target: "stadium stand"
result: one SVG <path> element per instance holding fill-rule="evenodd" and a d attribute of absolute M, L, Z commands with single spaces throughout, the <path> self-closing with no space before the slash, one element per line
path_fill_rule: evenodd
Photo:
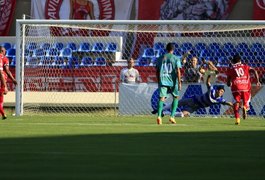
<path fill-rule="evenodd" d="M 84 67 L 93 66 L 94 62 L 93 64 L 93 59 L 90 57 L 86 56 L 82 58 L 80 65 L 80 67 Z"/>

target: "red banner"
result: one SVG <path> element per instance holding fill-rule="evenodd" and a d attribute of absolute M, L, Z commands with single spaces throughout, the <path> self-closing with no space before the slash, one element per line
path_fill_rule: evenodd
<path fill-rule="evenodd" d="M 13 19 L 14 11 L 15 13 L 15 8 L 16 0 L 1 0 L 0 3 L 0 36 L 7 36 L 9 33 L 10 27 Z"/>
<path fill-rule="evenodd" d="M 138 0 L 138 20 L 159 20 L 157 19 L 165 20 L 216 20 L 227 19 L 229 14 L 237 1 L 238 0 L 213 0 L 209 1 L 187 0 L 158 0 L 150 2 L 149 0 Z"/>
<path fill-rule="evenodd" d="M 99 67 L 95 66 L 95 67 L 82 68 L 76 69 L 58 69 L 26 68 L 25 71 L 24 91 L 44 91 L 67 92 L 111 92 L 118 91 L 118 85 L 120 78 L 120 72 L 123 67 L 121 66 L 117 66 L 109 67 L 111 66 Z M 141 82 L 146 83 L 157 83 L 155 67 L 150 66 L 146 67 L 139 66 L 135 67 L 140 73 Z M 226 68 L 219 68 L 220 73 L 217 79 L 218 82 L 222 83 L 226 83 Z M 7 84 L 10 91 L 14 91 L 14 86 L 9 78 L 9 80 Z M 260 77 L 264 74 L 265 68 L 256 68 L 259 73 Z M 14 74 L 14 68 L 10 68 L 12 73 Z M 254 75 L 251 80 L 255 83 Z"/>
<path fill-rule="evenodd" d="M 253 19 L 256 20 L 265 20 L 265 0 L 254 0 L 253 13 Z"/>

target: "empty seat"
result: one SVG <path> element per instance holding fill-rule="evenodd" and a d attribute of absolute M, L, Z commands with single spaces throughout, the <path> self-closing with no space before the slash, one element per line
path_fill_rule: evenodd
<path fill-rule="evenodd" d="M 11 67 L 15 67 L 16 65 L 16 57 L 14 56 L 11 61 L 10 64 Z"/>
<path fill-rule="evenodd" d="M 68 59 L 68 66 L 71 68 L 79 68 L 79 61 L 78 57 L 71 57 L 69 58 Z"/>
<path fill-rule="evenodd" d="M 95 65 L 100 66 L 105 66 L 106 64 L 106 59 L 103 57 L 99 57 L 95 59 Z"/>
<path fill-rule="evenodd" d="M 165 49 L 165 47 L 164 43 L 160 42 L 156 42 L 158 43 L 155 43 L 153 49 L 156 50 Z"/>
<path fill-rule="evenodd" d="M 107 45 L 105 51 L 106 52 L 117 52 L 117 44 L 112 42 L 108 44 Z"/>
<path fill-rule="evenodd" d="M 11 48 L 6 51 L 6 56 L 9 58 L 14 58 L 12 57 L 16 56 L 16 49 Z"/>
<path fill-rule="evenodd" d="M 35 42 L 30 42 L 26 47 L 26 49 L 32 52 L 36 49 L 38 48 L 37 43 Z"/>
<path fill-rule="evenodd" d="M 93 46 L 91 51 L 94 52 L 100 52 L 104 51 L 104 44 L 102 43 L 95 43 Z"/>
<path fill-rule="evenodd" d="M 142 57 L 146 57 L 151 58 L 155 57 L 155 52 L 153 48 L 147 48 L 143 50 L 145 51 L 144 52 L 142 56 Z"/>
<path fill-rule="evenodd" d="M 32 57 L 39 57 L 47 55 L 46 54 L 44 50 L 45 49 L 40 48 L 39 49 L 35 49 L 33 52 Z"/>
<path fill-rule="evenodd" d="M 73 42 L 69 42 L 71 43 L 68 43 L 66 47 L 72 49 L 72 52 L 76 52 L 77 50 L 77 45 Z"/>
<path fill-rule="evenodd" d="M 52 48 L 48 50 L 47 49 L 46 57 L 52 57 L 59 56 L 60 52 L 57 48 Z"/>
<path fill-rule="evenodd" d="M 140 57 L 137 62 L 137 65 L 140 66 L 149 66 L 150 62 L 150 58 L 142 57 Z"/>
<path fill-rule="evenodd" d="M 214 43 L 211 43 L 208 45 L 208 49 L 212 51 L 216 51 L 221 49 L 221 45 L 219 43 L 213 42 Z"/>
<path fill-rule="evenodd" d="M 78 51 L 81 52 L 90 52 L 91 51 L 90 47 L 90 43 L 86 42 L 82 42 L 84 43 L 81 43 L 79 48 Z"/>
<path fill-rule="evenodd" d="M 155 51 L 155 57 L 158 58 L 158 57 L 162 56 L 167 53 L 165 49 L 162 49 Z M 175 50 L 176 50 L 176 49 L 175 48 Z"/>
<path fill-rule="evenodd" d="M 2 46 L 7 50 L 12 48 L 12 44 L 8 42 L 5 42 L 0 45 Z"/>
<path fill-rule="evenodd" d="M 84 67 L 91 66 L 94 64 L 93 61 L 94 60 L 90 57 L 83 57 L 80 64 L 80 67 Z"/>
<path fill-rule="evenodd" d="M 182 44 L 181 44 L 180 48 L 183 53 L 184 51 L 184 53 L 188 51 L 191 51 L 193 49 L 193 45 L 191 43 L 187 42 Z"/>
<path fill-rule="evenodd" d="M 64 48 L 64 44 L 61 42 L 56 42 L 53 46 L 53 48 L 55 48 L 59 50 L 62 50 Z"/>
<path fill-rule="evenodd" d="M 25 65 L 29 67 L 37 67 L 38 66 L 40 62 L 38 58 L 36 57 L 27 57 L 26 60 L 26 64 Z"/>
<path fill-rule="evenodd" d="M 49 50 L 51 47 L 50 43 L 43 43 L 40 45 L 40 49 L 41 48 L 45 50 Z"/>
<path fill-rule="evenodd" d="M 68 57 L 66 58 L 72 57 L 72 49 L 70 48 L 64 48 L 60 51 L 60 55 L 58 56 L 63 57 Z"/>

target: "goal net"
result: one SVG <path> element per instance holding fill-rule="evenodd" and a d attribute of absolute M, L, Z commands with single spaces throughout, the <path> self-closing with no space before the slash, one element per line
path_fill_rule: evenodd
<path fill-rule="evenodd" d="M 225 84 L 226 78 L 226 71 L 232 57 L 237 53 L 241 55 L 243 62 L 255 67 L 262 79 L 264 73 L 265 59 L 264 48 L 265 25 L 264 21 L 132 21 L 98 21 L 38 20 L 17 20 L 16 65 L 16 76 L 19 82 L 16 91 L 16 114 L 60 114 L 73 115 L 77 113 L 91 116 L 122 115 L 149 115 L 157 109 L 158 96 L 156 80 L 155 65 L 158 58 L 165 53 L 165 47 L 168 42 L 174 43 L 175 47 L 174 54 L 181 57 L 187 54 L 187 64 L 182 66 L 183 88 L 179 98 L 184 98 L 194 95 L 202 94 L 206 91 L 205 76 L 212 73 L 212 84 Z M 199 65 L 204 60 L 212 60 L 219 69 L 219 74 L 215 74 L 207 69 L 204 76 L 200 77 L 199 82 L 188 80 L 186 69 L 191 62 L 192 57 L 197 57 Z M 126 84 L 120 82 L 120 70 L 127 67 L 127 60 L 131 57 L 135 59 L 135 67 L 140 73 L 140 84 Z M 264 89 L 253 86 L 250 115 L 263 115 L 265 100 L 262 96 Z M 198 110 L 195 114 L 199 116 L 211 115 L 222 116 L 231 115 L 232 111 L 228 107 L 217 105 Z M 225 86 L 225 99 L 232 101 L 231 90 Z M 171 101 L 170 96 L 165 103 L 165 108 Z"/>

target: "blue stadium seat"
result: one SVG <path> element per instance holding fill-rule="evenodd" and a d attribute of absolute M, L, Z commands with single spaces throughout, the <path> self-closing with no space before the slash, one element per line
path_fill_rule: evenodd
<path fill-rule="evenodd" d="M 62 50 L 64 48 L 64 44 L 61 42 L 56 42 L 53 46 L 53 48 L 55 48 L 59 50 Z"/>
<path fill-rule="evenodd" d="M 155 51 L 155 58 L 160 58 L 158 57 L 162 56 L 167 53 L 165 49 L 162 49 Z"/>
<path fill-rule="evenodd" d="M 12 44 L 8 42 L 5 42 L 0 45 L 2 46 L 7 50 L 8 50 L 12 48 Z"/>
<path fill-rule="evenodd" d="M 106 59 L 103 57 L 97 57 L 95 60 L 95 65 L 98 66 L 106 66 Z"/>
<path fill-rule="evenodd" d="M 250 48 L 252 52 L 263 52 L 264 50 L 264 48 L 262 44 L 260 43 L 253 43 Z"/>
<path fill-rule="evenodd" d="M 11 48 L 7 50 L 6 53 L 6 57 L 10 58 L 14 58 L 12 57 L 16 56 L 16 49 Z"/>
<path fill-rule="evenodd" d="M 68 58 L 68 66 L 71 68 L 79 68 L 79 61 L 78 57 L 73 57 L 75 56 Z"/>
<path fill-rule="evenodd" d="M 104 50 L 104 44 L 99 42 L 97 43 L 95 43 L 92 48 L 91 52 L 103 52 Z"/>
<path fill-rule="evenodd" d="M 105 52 L 117 52 L 117 44 L 113 42 L 109 43 L 108 43 L 106 47 Z"/>
<path fill-rule="evenodd" d="M 93 59 L 90 57 L 86 57 L 88 56 L 84 57 L 83 57 L 80 64 L 80 67 L 84 67 L 93 66 L 94 62 L 93 64 Z"/>
<path fill-rule="evenodd" d="M 155 52 L 153 48 L 147 48 L 143 50 L 145 51 L 144 52 L 142 56 L 142 57 L 146 57 L 151 58 L 155 57 Z"/>
<path fill-rule="evenodd" d="M 72 49 L 70 48 L 64 48 L 60 51 L 60 55 L 58 56 L 63 57 L 69 58 L 72 57 Z"/>
<path fill-rule="evenodd" d="M 40 49 L 41 48 L 45 50 L 49 50 L 51 48 L 51 44 L 49 43 L 43 43 L 40 45 Z"/>
<path fill-rule="evenodd" d="M 150 58 L 145 57 L 141 57 L 137 60 L 137 64 L 135 65 L 140 66 L 149 66 L 150 64 Z"/>
<path fill-rule="evenodd" d="M 212 57 L 213 56 L 213 52 L 207 49 L 203 50 L 202 50 L 199 57 L 201 58 Z"/>
<path fill-rule="evenodd" d="M 16 65 L 16 57 L 14 56 L 11 61 L 10 63 L 10 67 L 15 67 Z"/>
<path fill-rule="evenodd" d="M 236 45 L 236 49 L 237 53 L 240 53 L 248 51 L 249 48 L 247 44 L 245 43 L 240 43 Z"/>
<path fill-rule="evenodd" d="M 212 51 L 212 52 L 219 51 L 221 49 L 221 45 L 219 43 L 213 42 L 214 43 L 210 43 L 208 46 L 208 49 Z"/>
<path fill-rule="evenodd" d="M 91 51 L 90 47 L 90 43 L 86 42 L 82 42 L 84 43 L 81 43 L 79 48 L 78 51 L 81 52 L 90 52 Z"/>
<path fill-rule="evenodd" d="M 25 65 L 29 67 L 37 67 L 38 66 L 40 62 L 38 58 L 36 57 L 27 57 L 26 60 L 26 64 Z"/>
<path fill-rule="evenodd" d="M 54 57 L 59 56 L 60 52 L 57 48 L 52 48 L 48 50 L 47 49 L 46 57 Z"/>
<path fill-rule="evenodd" d="M 38 48 L 37 43 L 35 42 L 30 42 L 26 47 L 26 49 L 30 51 L 31 52 L 32 52 L 36 49 Z"/>
<path fill-rule="evenodd" d="M 40 57 L 40 64 L 39 62 L 38 66 L 49 67 L 53 67 L 53 66 L 55 59 L 54 61 L 55 56 L 54 58 L 45 56 L 44 57 Z"/>
<path fill-rule="evenodd" d="M 182 44 L 181 44 L 180 48 L 183 53 L 187 53 L 185 52 L 190 51 L 194 48 L 193 47 L 192 43 L 186 42 Z"/>
<path fill-rule="evenodd" d="M 41 57 L 46 55 L 46 51 L 45 53 L 44 49 L 40 48 L 39 49 L 35 49 L 33 52 L 32 57 Z"/>
<path fill-rule="evenodd" d="M 195 50 L 195 51 L 199 52 L 203 50 L 207 49 L 207 47 L 206 43 L 198 42 L 200 43 L 195 44 L 194 48 Z"/>
<path fill-rule="evenodd" d="M 52 65 L 54 67 L 63 68 L 67 66 L 66 61 L 67 60 L 63 57 L 58 57 L 60 56 L 56 57 L 55 57 L 53 62 Z"/>
<path fill-rule="evenodd" d="M 153 49 L 156 51 L 156 50 L 165 49 L 165 47 L 164 43 L 160 42 L 156 42 L 154 45 Z"/>
<path fill-rule="evenodd" d="M 76 52 L 77 50 L 77 45 L 73 42 L 71 42 L 67 44 L 66 47 L 72 49 L 72 52 Z"/>

